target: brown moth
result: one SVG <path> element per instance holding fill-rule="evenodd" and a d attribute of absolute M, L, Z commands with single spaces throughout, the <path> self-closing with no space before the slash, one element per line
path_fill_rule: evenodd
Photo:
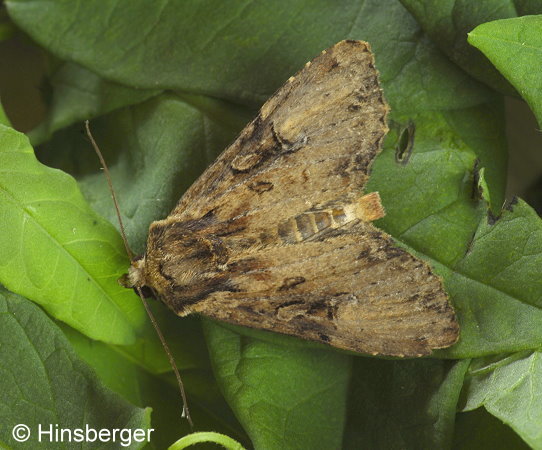
<path fill-rule="evenodd" d="M 151 224 L 145 254 L 133 262 L 128 275 L 128 286 L 151 289 L 170 308 L 181 317 L 195 312 L 224 322 L 283 333 L 362 353 L 396 356 L 420 356 L 430 354 L 432 350 L 450 346 L 458 340 L 459 327 L 440 279 L 425 262 L 411 255 L 370 222 L 385 215 L 378 193 L 362 193 L 387 130 L 386 119 L 389 108 L 383 97 L 370 48 L 366 42 L 349 40 L 338 43 L 309 62 L 265 103 L 257 116 L 189 189 L 168 217 Z"/>

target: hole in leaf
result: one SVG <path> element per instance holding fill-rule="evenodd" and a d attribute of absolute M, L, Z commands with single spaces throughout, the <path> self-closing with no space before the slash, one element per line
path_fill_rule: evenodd
<path fill-rule="evenodd" d="M 409 120 L 408 124 L 401 130 L 399 136 L 396 147 L 395 155 L 395 159 L 398 164 L 406 165 L 408 162 L 412 153 L 414 145 L 415 129 L 415 125 L 413 121 Z"/>

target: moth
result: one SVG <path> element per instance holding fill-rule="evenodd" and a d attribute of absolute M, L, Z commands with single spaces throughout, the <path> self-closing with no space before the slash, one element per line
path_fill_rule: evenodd
<path fill-rule="evenodd" d="M 418 356 L 430 354 L 432 350 L 451 346 L 458 339 L 459 327 L 440 278 L 425 263 L 397 245 L 392 238 L 371 223 L 385 214 L 378 192 L 363 193 L 374 161 L 388 130 L 386 119 L 389 109 L 381 89 L 373 55 L 367 42 L 348 40 L 337 43 L 309 62 L 265 103 L 257 116 L 187 191 L 167 218 L 151 223 L 145 254 L 133 260 L 125 283 L 127 287 L 148 288 L 179 316 L 196 313 L 224 322 L 287 334 L 348 350 L 375 355 Z"/>

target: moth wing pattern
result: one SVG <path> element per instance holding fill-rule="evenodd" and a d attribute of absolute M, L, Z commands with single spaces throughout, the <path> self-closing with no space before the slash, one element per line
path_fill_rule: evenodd
<path fill-rule="evenodd" d="M 446 347 L 456 342 L 458 330 L 453 311 L 442 288 L 440 279 L 434 275 L 428 265 L 397 246 L 389 236 L 370 224 L 361 222 L 345 226 L 340 235 L 319 240 L 301 242 L 294 246 L 278 246 L 240 251 L 230 263 L 230 275 L 236 282 L 237 290 L 212 292 L 207 300 L 193 304 L 193 309 L 217 320 L 280 332 L 332 345 L 339 348 L 365 353 L 395 356 L 418 356 L 430 354 L 432 349 Z M 273 261 L 280 261 L 280 265 L 273 265 Z"/>
<path fill-rule="evenodd" d="M 180 316 L 194 312 L 231 323 L 281 332 L 359 352 L 395 356 L 419 356 L 431 353 L 432 349 L 450 346 L 458 339 L 458 326 L 440 279 L 432 273 L 428 265 L 397 246 L 392 238 L 372 225 L 370 221 L 383 216 L 383 210 L 377 193 L 364 195 L 363 190 L 387 130 L 386 117 L 389 109 L 382 95 L 372 53 L 367 42 L 343 41 L 318 55 L 263 105 L 258 115 L 191 187 L 168 217 L 151 225 L 143 265 L 145 284 L 157 291 L 164 302 Z"/>
<path fill-rule="evenodd" d="M 380 150 L 381 143 L 387 131 L 386 116 L 389 109 L 383 97 L 374 63 L 374 57 L 367 43 L 359 41 L 342 41 L 319 55 L 294 76 L 265 103 L 257 116 L 241 133 L 235 142 L 221 155 L 187 191 L 170 215 L 196 219 L 213 209 L 218 220 L 228 220 L 240 214 L 280 203 L 277 209 L 302 212 L 308 203 L 315 204 L 334 201 L 343 196 L 357 197 L 368 179 L 370 165 Z"/>

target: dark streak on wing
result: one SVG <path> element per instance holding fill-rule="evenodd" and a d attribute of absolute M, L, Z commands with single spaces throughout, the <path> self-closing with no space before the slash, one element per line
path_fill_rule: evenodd
<path fill-rule="evenodd" d="M 183 314 L 185 310 L 204 300 L 210 295 L 215 292 L 239 292 L 239 290 L 228 276 L 217 276 L 208 280 L 203 289 L 199 286 L 194 289 L 189 288 L 191 287 L 175 285 L 172 290 L 174 294 L 176 293 L 180 295 L 172 298 L 183 299 L 171 305 L 167 304 L 167 306 L 172 307 L 179 315 Z M 192 289 L 194 293 L 191 292 Z"/>

